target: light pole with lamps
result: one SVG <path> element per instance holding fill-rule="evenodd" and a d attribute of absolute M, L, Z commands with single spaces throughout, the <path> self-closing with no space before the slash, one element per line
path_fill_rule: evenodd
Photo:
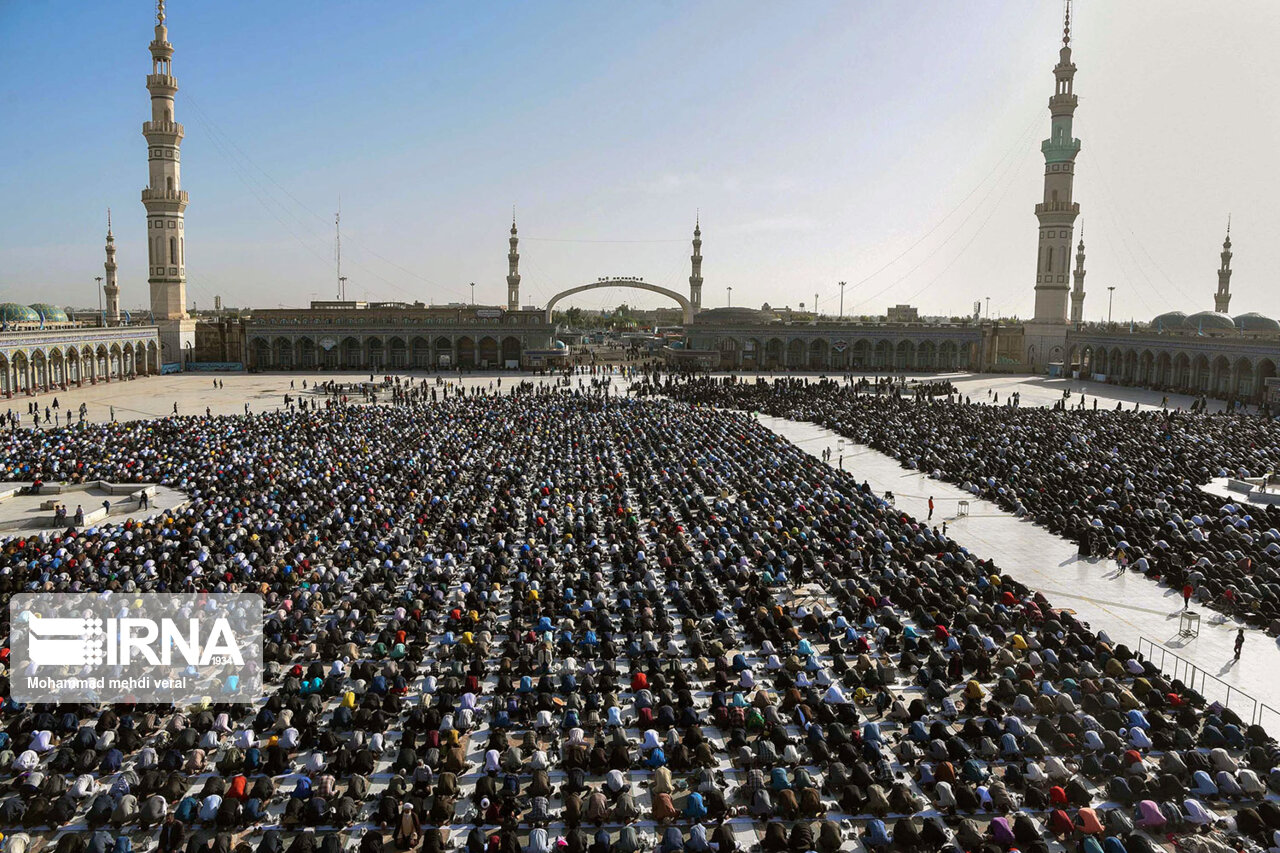
<path fill-rule="evenodd" d="M 839 281 L 840 293 L 840 298 L 839 315 L 841 319 L 843 316 L 843 304 L 844 290 L 846 286 L 847 282 L 843 281 Z"/>
<path fill-rule="evenodd" d="M 732 304 L 732 290 L 733 290 L 732 286 L 727 286 L 727 304 L 730 308 Z"/>
<path fill-rule="evenodd" d="M 346 297 L 346 292 L 345 290 L 347 278 L 346 276 L 339 276 L 340 288 L 340 300 L 345 301 Z"/>
<path fill-rule="evenodd" d="M 985 298 L 986 300 L 986 316 L 988 320 L 990 317 L 990 298 L 989 296 Z"/>
<path fill-rule="evenodd" d="M 470 285 L 471 291 L 471 304 L 474 308 L 475 302 L 475 295 L 474 293 L 475 283 L 471 281 Z"/>
<path fill-rule="evenodd" d="M 1110 325 L 1112 318 L 1112 305 L 1113 293 L 1116 288 L 1115 286 L 1108 286 L 1109 295 L 1108 304 L 1108 322 Z"/>
<path fill-rule="evenodd" d="M 103 312 L 102 295 L 102 288 L 103 276 L 96 276 L 95 280 L 97 284 L 96 291 L 97 289 L 99 307 L 100 321 L 101 326 L 105 326 L 105 316 Z"/>

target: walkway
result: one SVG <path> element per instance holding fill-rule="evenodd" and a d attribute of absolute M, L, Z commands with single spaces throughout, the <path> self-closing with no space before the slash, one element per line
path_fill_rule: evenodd
<path fill-rule="evenodd" d="M 893 491 L 897 507 L 922 520 L 928 515 L 927 502 L 931 494 L 935 503 L 934 523 L 948 523 L 948 534 L 980 557 L 993 557 L 1002 571 L 1046 595 L 1053 605 L 1071 609 L 1095 630 L 1105 630 L 1113 641 L 1136 649 L 1140 635 L 1163 644 L 1211 675 L 1275 708 L 1280 708 L 1280 682 L 1271 676 L 1280 669 L 1280 645 L 1260 631 L 1248 630 L 1241 662 L 1232 664 L 1233 642 L 1240 624 L 1213 610 L 1203 609 L 1200 637 L 1188 640 L 1177 636 L 1182 603 L 1181 594 L 1138 575 L 1120 574 L 1113 560 L 1079 558 L 1075 544 L 1008 513 L 992 503 L 978 500 L 959 488 L 901 467 L 895 459 L 865 446 L 855 444 L 820 426 L 778 418 L 761 417 L 759 422 L 816 456 L 829 446 L 833 451 L 833 466 L 843 451 L 845 469 L 866 480 L 877 493 Z M 969 516 L 956 518 L 957 503 L 963 499 L 971 502 Z M 1280 719 L 1267 717 L 1263 724 L 1275 725 Z M 1208 689 L 1209 699 L 1225 698 Z"/>
<path fill-rule="evenodd" d="M 53 525 L 53 503 L 61 503 L 68 511 L 66 526 L 71 526 L 77 506 L 83 507 L 85 514 L 85 526 L 89 527 L 105 521 L 119 525 L 131 518 L 144 518 L 185 506 L 189 499 L 185 493 L 165 486 L 150 484 L 114 484 L 97 481 L 78 485 L 47 483 L 39 495 L 18 494 L 19 489 L 30 486 L 30 482 L 0 482 L 0 542 L 4 539 L 65 532 L 66 527 Z M 137 494 L 144 489 L 148 493 L 149 508 L 141 510 Z M 104 500 L 110 502 L 109 512 L 103 505 Z"/>

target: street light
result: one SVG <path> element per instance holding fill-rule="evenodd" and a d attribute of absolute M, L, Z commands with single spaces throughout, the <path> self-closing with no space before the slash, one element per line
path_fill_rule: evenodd
<path fill-rule="evenodd" d="M 1116 288 L 1115 286 L 1108 286 L 1109 295 L 1108 304 L 1108 323 L 1111 324 L 1112 314 L 1112 305 L 1113 293 Z"/>
<path fill-rule="evenodd" d="M 843 281 L 839 281 L 840 293 L 840 298 L 839 315 L 841 319 L 843 316 L 843 304 L 844 290 L 846 286 L 847 282 Z"/>
<path fill-rule="evenodd" d="M 471 291 L 471 305 L 474 306 L 475 304 L 475 295 L 474 293 L 475 283 L 471 281 L 470 285 Z"/>
<path fill-rule="evenodd" d="M 339 276 L 340 288 L 339 300 L 345 301 L 345 289 L 347 278 L 346 276 Z"/>
<path fill-rule="evenodd" d="M 986 300 L 986 316 L 988 320 L 990 316 L 990 298 L 989 296 L 985 298 Z"/>
<path fill-rule="evenodd" d="M 732 304 L 732 290 L 733 290 L 732 286 L 727 286 L 727 303 L 730 308 Z"/>
<path fill-rule="evenodd" d="M 99 306 L 100 320 L 101 325 L 105 327 L 105 315 L 103 314 L 102 291 L 103 276 L 96 276 L 95 280 L 97 284 L 97 290 Z"/>

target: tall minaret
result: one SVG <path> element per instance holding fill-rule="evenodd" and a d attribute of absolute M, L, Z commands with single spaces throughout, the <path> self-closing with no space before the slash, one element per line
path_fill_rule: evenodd
<path fill-rule="evenodd" d="M 1076 256 L 1076 266 L 1074 272 L 1074 287 L 1071 294 L 1071 324 L 1078 327 L 1082 323 L 1084 301 L 1085 297 L 1084 282 L 1086 272 L 1084 267 L 1085 257 L 1085 247 L 1083 239 L 1084 228 L 1082 223 L 1082 228 Z"/>
<path fill-rule="evenodd" d="M 1221 254 L 1221 266 L 1218 272 L 1218 288 L 1215 294 L 1215 311 L 1221 313 L 1227 313 L 1231 295 L 1229 289 L 1231 274 L 1230 264 L 1232 256 L 1230 236 L 1230 217 L 1229 217 L 1226 236 Z"/>
<path fill-rule="evenodd" d="M 184 213 L 189 198 L 180 186 L 180 144 L 184 134 L 183 126 L 174 120 L 174 97 L 178 88 L 171 66 L 173 48 L 167 38 L 164 0 L 158 0 L 155 39 L 149 44 L 154 68 L 146 78 L 152 106 L 151 120 L 143 124 L 143 132 L 148 144 L 150 186 L 142 191 L 142 201 L 147 211 L 149 254 L 149 280 L 151 309 L 155 320 L 180 320 L 186 318 L 186 293 L 184 231 Z"/>
<path fill-rule="evenodd" d="M 106 309 L 106 319 L 109 324 L 116 324 L 120 321 L 119 304 L 119 290 L 117 280 L 117 266 L 115 258 L 116 249 L 111 227 L 111 214 L 108 208 L 107 217 L 108 228 L 105 247 L 106 259 L 104 264 L 105 280 L 103 287 Z"/>
<path fill-rule="evenodd" d="M 521 279 L 518 269 L 519 258 L 517 229 L 514 209 L 509 241 L 510 247 L 508 255 L 509 265 L 509 272 L 507 276 L 508 294 L 507 311 L 519 311 L 519 287 Z"/>
<path fill-rule="evenodd" d="M 690 296 L 694 314 L 701 310 L 701 300 L 703 281 L 701 270 L 702 259 L 701 250 L 702 244 L 700 226 L 700 215 L 696 218 L 694 235 L 692 243 L 693 253 L 691 257 Z"/>
<path fill-rule="evenodd" d="M 1056 84 L 1055 93 L 1049 100 L 1051 116 L 1051 136 L 1041 144 L 1046 164 L 1043 201 L 1034 208 L 1039 224 L 1039 237 L 1034 322 L 1042 324 L 1066 323 L 1067 315 L 1069 250 L 1074 223 L 1080 206 L 1072 201 L 1074 162 L 1080 148 L 1080 141 L 1072 137 L 1072 121 L 1078 98 L 1073 92 L 1073 80 L 1076 68 L 1071 59 L 1070 36 L 1070 0 L 1067 0 L 1063 39 L 1059 61 L 1054 70 Z"/>

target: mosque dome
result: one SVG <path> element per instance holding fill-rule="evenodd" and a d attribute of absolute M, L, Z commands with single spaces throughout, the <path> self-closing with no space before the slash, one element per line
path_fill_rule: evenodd
<path fill-rule="evenodd" d="M 1181 331 L 1187 329 L 1187 316 L 1184 312 L 1178 311 L 1171 311 L 1159 315 L 1152 320 L 1151 325 L 1159 331 Z"/>
<path fill-rule="evenodd" d="M 774 322 L 778 319 L 773 313 L 746 307 L 719 307 L 701 310 L 696 316 L 695 321 L 700 324 L 733 325 L 755 325 Z"/>
<path fill-rule="evenodd" d="M 1203 311 L 1190 315 L 1186 320 L 1186 328 L 1191 331 L 1223 331 L 1232 332 L 1236 331 L 1236 325 L 1227 314 L 1211 311 Z"/>
<path fill-rule="evenodd" d="M 39 314 L 30 307 L 17 303 L 8 302 L 0 304 L 0 321 L 8 323 L 39 323 L 41 319 Z"/>
<path fill-rule="evenodd" d="M 1243 332 L 1280 332 L 1280 322 L 1255 312 L 1249 312 L 1235 317 L 1234 321 L 1236 328 Z"/>
<path fill-rule="evenodd" d="M 61 307 L 45 303 L 35 303 L 29 306 L 35 312 L 46 322 L 51 323 L 65 323 L 69 322 L 69 318 L 65 310 Z"/>

